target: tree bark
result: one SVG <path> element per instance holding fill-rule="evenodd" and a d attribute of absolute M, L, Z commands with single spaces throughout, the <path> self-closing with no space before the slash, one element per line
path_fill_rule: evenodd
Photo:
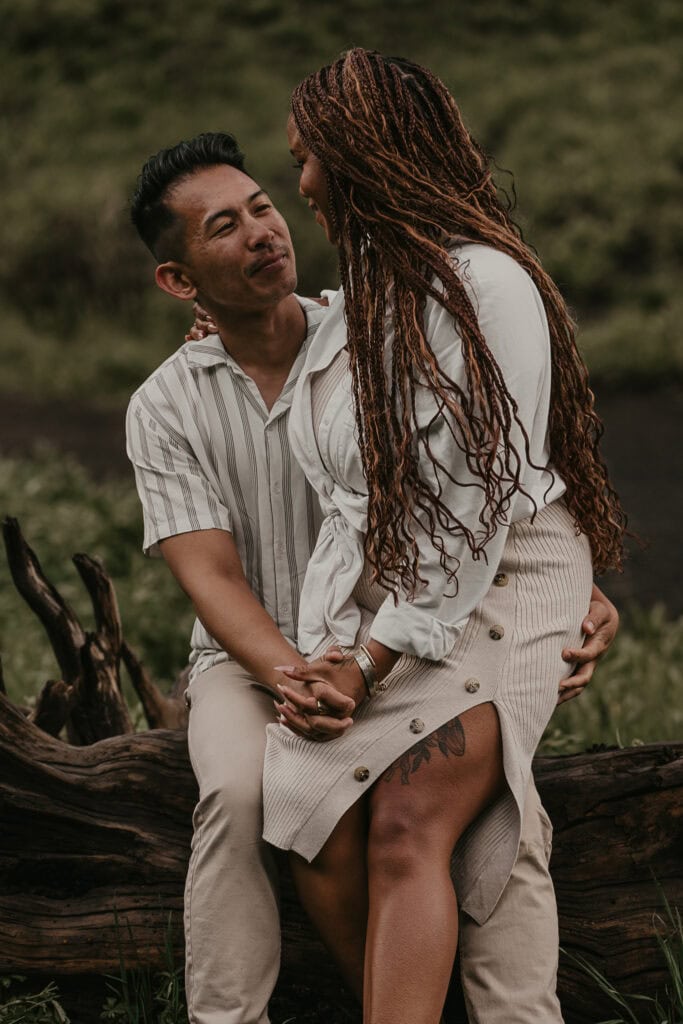
<path fill-rule="evenodd" d="M 191 816 L 196 794 L 183 731 L 160 730 L 123 735 L 80 748 L 48 736 L 0 695 L 0 814 L 2 818 L 0 916 L 5 937 L 0 952 L 0 972 L 52 972 L 56 974 L 116 973 L 121 959 L 129 967 L 164 966 L 170 912 L 175 922 L 172 942 L 179 956 L 182 949 L 182 894 L 191 834 Z M 683 904 L 680 855 L 682 834 L 683 744 L 672 743 L 597 754 L 537 760 L 536 780 L 556 829 L 552 867 L 560 911 L 562 942 L 569 952 L 587 955 L 617 986 L 633 992 L 652 993 L 665 982 L 663 966 L 654 936 L 653 917 L 663 909 L 653 874 L 674 903 Z M 290 982 L 324 992 L 338 989 L 338 978 L 308 928 L 287 883 L 285 890 L 284 962 Z M 560 989 L 566 1018 L 579 1024 L 595 1024 L 597 1008 L 608 1010 L 579 968 L 564 958 Z"/>

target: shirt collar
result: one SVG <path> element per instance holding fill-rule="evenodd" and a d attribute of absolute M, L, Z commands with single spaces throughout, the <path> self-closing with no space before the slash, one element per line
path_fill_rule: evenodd
<path fill-rule="evenodd" d="M 235 376 L 248 377 L 230 354 L 225 349 L 218 334 L 212 334 L 199 341 L 190 342 L 186 344 L 186 356 L 188 365 L 194 368 L 207 368 L 222 364 L 227 366 Z M 307 326 L 307 332 L 302 345 L 283 393 L 294 383 L 293 372 L 308 348 L 309 343 L 327 313 L 327 307 L 321 305 L 314 300 L 300 297 L 296 295 L 297 300 L 303 309 L 306 316 Z"/>

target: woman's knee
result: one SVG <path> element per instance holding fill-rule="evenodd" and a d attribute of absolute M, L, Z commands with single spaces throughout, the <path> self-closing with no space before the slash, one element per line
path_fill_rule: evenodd
<path fill-rule="evenodd" d="M 441 856 L 446 863 L 450 857 L 449 840 L 446 835 L 449 829 L 442 829 L 436 815 L 429 815 L 424 808 L 411 806 L 409 802 L 398 800 L 378 801 L 374 806 L 369 828 L 367 852 L 368 872 L 371 877 L 381 877 L 390 882 L 414 875 L 424 869 L 425 864 Z"/>

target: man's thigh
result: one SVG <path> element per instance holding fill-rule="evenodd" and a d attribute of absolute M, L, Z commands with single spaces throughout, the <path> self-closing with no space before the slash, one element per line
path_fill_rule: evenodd
<path fill-rule="evenodd" d="M 223 790 L 230 791 L 237 786 L 244 800 L 262 802 L 262 777 L 267 725 L 276 719 L 272 698 L 254 686 L 254 678 L 235 661 L 227 661 L 195 676 L 188 689 L 189 704 L 188 743 L 190 757 L 200 790 L 200 799 Z"/>

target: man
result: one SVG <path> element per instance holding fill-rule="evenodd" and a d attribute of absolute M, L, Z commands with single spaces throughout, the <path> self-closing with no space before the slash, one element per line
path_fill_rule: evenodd
<path fill-rule="evenodd" d="M 133 223 L 157 260 L 156 284 L 176 299 L 200 302 L 215 322 L 219 333 L 175 352 L 132 396 L 127 419 L 128 446 L 144 511 L 146 553 L 161 553 L 198 612 L 192 639 L 188 742 L 200 792 L 186 890 L 186 978 L 190 1024 L 263 1024 L 280 965 L 276 874 L 272 852 L 261 840 L 261 780 L 266 725 L 276 719 L 271 697 L 253 682 L 274 688 L 281 678 L 273 666 L 293 663 L 300 587 L 321 519 L 315 496 L 288 449 L 287 420 L 292 393 L 308 347 L 326 311 L 317 301 L 297 298 L 295 260 L 287 225 L 258 184 L 245 173 L 243 158 L 231 136 L 207 133 L 156 155 L 144 166 L 132 204 Z M 557 939 L 553 892 L 547 867 L 551 828 L 534 791 L 524 823 L 520 857 L 499 906 L 484 927 L 465 920 L 462 929 L 463 980 L 471 1022 L 560 1021 L 553 985 Z M 362 984 L 362 942 L 351 936 L 345 975 L 359 995 Z M 606 633 L 576 659 L 586 662 L 605 646 L 615 626 L 608 607 Z M 567 695 L 580 691 L 592 672 L 592 665 L 570 680 Z M 525 944 L 515 940 L 515 926 L 523 909 Z M 314 692 L 333 706 L 335 694 Z M 520 1013 L 510 1003 L 512 985 Z"/>

